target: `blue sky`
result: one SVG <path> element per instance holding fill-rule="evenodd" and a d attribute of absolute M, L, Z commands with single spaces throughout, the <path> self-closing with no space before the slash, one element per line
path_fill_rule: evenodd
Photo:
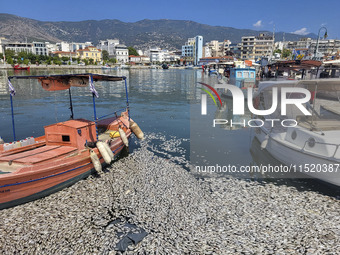
<path fill-rule="evenodd" d="M 206 1 L 200 0 L 167 0 L 122 0 L 118 1 L 114 0 L 91 1 L 85 0 L 59 0 L 55 1 L 41 0 L 33 0 L 29 1 L 25 0 L 7 1 L 1 0 L 0 7 L 0 12 L 13 14 L 29 18 L 45 21 L 78 21 L 92 19 L 96 20 L 107 19 L 117 19 L 127 22 L 133 22 L 144 19 L 165 19 L 192 20 L 203 24 L 260 30 L 267 30 L 272 31 L 274 26 L 276 31 L 293 32 L 304 34 L 311 32 L 317 34 L 320 27 L 325 26 L 328 31 L 328 38 L 340 39 L 340 0 L 319 1 L 311 0 L 280 1 L 246 0 L 242 1 L 218 0 Z"/>

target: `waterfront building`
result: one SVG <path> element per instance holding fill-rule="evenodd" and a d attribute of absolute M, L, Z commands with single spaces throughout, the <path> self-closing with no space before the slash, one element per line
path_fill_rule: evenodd
<path fill-rule="evenodd" d="M 70 52 L 58 51 L 54 51 L 53 53 L 52 51 L 52 56 L 58 56 L 59 58 L 66 57 L 71 58 L 75 58 L 77 57 L 77 53 L 75 52 Z"/>
<path fill-rule="evenodd" d="M 270 35 L 265 33 L 261 33 L 257 36 L 246 36 L 242 37 L 241 48 L 241 59 L 244 60 L 249 59 L 254 60 L 258 60 L 262 58 L 269 58 L 272 56 L 273 52 L 274 43 L 274 39 L 273 35 Z"/>
<path fill-rule="evenodd" d="M 255 36 L 244 36 L 243 38 L 242 36 L 241 47 L 241 59 L 254 59 L 254 52 L 255 40 Z"/>
<path fill-rule="evenodd" d="M 150 48 L 149 51 L 150 62 L 153 63 L 157 63 L 157 62 L 161 63 L 165 61 L 164 53 L 160 48 L 156 47 L 154 48 Z"/>
<path fill-rule="evenodd" d="M 58 47 L 58 51 L 70 52 L 70 44 L 67 42 L 58 42 L 60 43 L 56 43 L 57 47 Z"/>
<path fill-rule="evenodd" d="M 83 49 L 87 48 L 85 47 L 93 46 L 92 42 L 79 43 L 73 42 L 69 44 L 70 51 L 75 52 L 78 50 Z"/>
<path fill-rule="evenodd" d="M 100 40 L 98 45 L 97 46 L 98 49 L 105 50 L 108 52 L 110 57 L 114 57 L 115 53 L 115 47 L 120 44 L 119 41 L 119 39 L 108 39 L 104 40 Z"/>
<path fill-rule="evenodd" d="M 76 52 L 76 56 L 81 59 L 83 60 L 86 59 L 88 60 L 93 59 L 95 63 L 96 61 L 97 63 L 102 61 L 102 54 L 101 50 L 96 48 L 97 47 L 91 46 L 89 46 L 84 49 L 81 49 Z"/>
<path fill-rule="evenodd" d="M 59 50 L 58 46 L 55 44 L 53 44 L 49 42 L 45 42 L 46 47 L 48 52 L 49 52 L 49 54 Z"/>
<path fill-rule="evenodd" d="M 129 58 L 129 62 L 132 64 L 145 64 L 150 63 L 150 57 L 142 55 L 143 56 L 138 56 L 130 55 Z"/>
<path fill-rule="evenodd" d="M 193 38 L 189 38 L 187 42 L 182 47 L 182 57 L 184 57 L 188 62 L 192 62 L 194 65 L 198 65 L 199 60 L 203 57 L 203 37 L 198 35 L 199 36 L 197 36 Z"/>
<path fill-rule="evenodd" d="M 5 44 L 5 49 L 12 50 L 16 52 L 16 53 L 24 51 L 28 53 L 31 53 L 36 54 L 33 51 L 33 44 L 31 43 L 12 42 L 11 42 L 9 42 Z"/>
<path fill-rule="evenodd" d="M 204 53 L 203 54 L 204 57 L 219 57 L 224 56 L 226 55 L 226 51 L 228 51 L 230 46 L 231 42 L 230 40 L 225 40 L 222 42 L 216 41 L 218 40 L 214 40 L 205 44 L 205 45 L 203 49 Z"/>
<path fill-rule="evenodd" d="M 42 42 L 34 42 L 32 43 L 33 45 L 33 54 L 38 55 L 45 55 L 45 56 L 49 55 L 49 51 L 46 45 L 46 43 Z"/>
<path fill-rule="evenodd" d="M 114 56 L 116 59 L 118 64 L 119 63 L 124 64 L 129 62 L 129 57 L 128 50 L 127 46 L 126 46 L 122 44 L 119 44 L 115 46 L 114 49 L 113 54 L 114 52 Z"/>

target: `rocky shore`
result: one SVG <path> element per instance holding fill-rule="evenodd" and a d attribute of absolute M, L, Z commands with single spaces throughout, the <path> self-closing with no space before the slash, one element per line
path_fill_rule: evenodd
<path fill-rule="evenodd" d="M 178 164 L 187 164 L 182 157 L 158 157 L 147 140 L 129 156 L 118 161 L 97 176 L 92 176 L 62 191 L 36 201 L 1 211 L 0 226 L 0 254 L 7 254 L 337 254 L 340 249 L 340 204 L 338 199 L 309 191 L 301 192 L 290 186 L 269 184 L 218 176 L 207 178 L 198 178 Z M 119 250 L 118 244 L 129 233 L 145 233 L 139 243 L 131 243 L 125 252 Z M 164 141 L 160 146 L 174 151 L 179 141 L 175 139 Z"/>

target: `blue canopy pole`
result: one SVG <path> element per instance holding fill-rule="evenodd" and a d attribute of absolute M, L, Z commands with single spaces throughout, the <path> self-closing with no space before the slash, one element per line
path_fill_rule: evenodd
<path fill-rule="evenodd" d="M 16 93 L 15 90 L 10 81 L 10 79 L 8 79 L 8 83 L 10 95 L 11 108 L 12 122 L 12 127 L 13 131 L 14 141 L 16 141 L 15 126 L 14 117 L 13 100 L 12 98 L 15 94 Z"/>
<path fill-rule="evenodd" d="M 92 93 L 93 99 L 93 105 L 94 113 L 94 117 L 96 132 L 96 137 L 98 141 L 98 134 L 97 121 L 96 108 L 95 101 L 95 97 L 98 97 L 97 91 L 95 89 L 93 83 L 93 77 L 91 73 L 90 76 L 90 89 Z"/>
<path fill-rule="evenodd" d="M 15 127 L 14 116 L 13 104 L 13 100 L 12 97 L 13 97 L 11 93 L 10 94 L 11 109 L 12 121 L 12 125 L 13 133 L 14 141 L 16 141 Z"/>
<path fill-rule="evenodd" d="M 125 81 L 125 85 L 126 95 L 126 101 L 128 113 L 129 119 L 130 121 L 130 114 L 129 105 L 128 94 L 127 85 L 126 76 L 124 80 Z"/>

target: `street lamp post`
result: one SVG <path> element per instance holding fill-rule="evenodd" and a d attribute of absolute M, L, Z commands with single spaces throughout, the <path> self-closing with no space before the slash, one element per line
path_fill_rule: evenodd
<path fill-rule="evenodd" d="M 327 28 L 325 27 L 321 27 L 318 32 L 317 42 L 314 54 L 314 58 L 316 58 L 316 55 L 318 51 L 319 41 L 320 36 L 320 32 L 322 29 L 326 29 L 325 30 L 324 38 L 327 38 Z"/>

